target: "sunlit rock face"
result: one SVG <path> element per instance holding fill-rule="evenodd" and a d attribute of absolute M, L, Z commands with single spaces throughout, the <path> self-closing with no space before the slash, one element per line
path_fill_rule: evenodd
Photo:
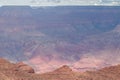
<path fill-rule="evenodd" d="M 6 59 L 0 58 L 0 64 L 3 64 L 1 65 L 0 66 L 0 79 L 3 80 L 42 80 L 40 79 L 45 80 L 111 80 L 111 79 L 115 80 L 119 80 L 120 78 L 119 73 L 120 75 L 120 65 L 116 65 L 103 68 L 99 70 L 94 71 L 78 72 L 73 71 L 68 65 L 64 65 L 53 71 L 48 72 L 46 73 L 40 74 L 32 73 L 28 72 L 28 68 L 25 68 L 25 66 L 30 67 L 30 66 L 22 62 L 16 63 L 12 63 Z M 24 67 L 24 70 L 20 68 L 23 67 Z M 30 68 L 33 70 L 35 69 Z"/>
<path fill-rule="evenodd" d="M 104 67 L 105 66 L 109 66 L 111 65 L 120 63 L 120 58 L 119 60 L 120 52 L 119 54 L 120 42 L 120 34 L 119 30 L 120 26 L 120 7 L 94 7 L 90 6 L 86 7 L 72 7 L 74 6 L 68 7 L 47 7 L 33 8 L 26 6 L 21 7 L 19 6 L 13 6 L 11 7 L 5 6 L 0 8 L 0 57 L 3 57 L 15 62 L 22 61 L 23 61 L 29 64 L 34 67 L 37 72 L 47 72 L 55 69 L 63 65 L 67 65 L 74 70 L 80 71 L 84 69 L 85 70 L 92 69 L 92 70 Z"/>

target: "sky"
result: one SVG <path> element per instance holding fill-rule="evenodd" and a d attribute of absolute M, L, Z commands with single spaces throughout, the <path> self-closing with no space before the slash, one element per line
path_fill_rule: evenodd
<path fill-rule="evenodd" d="M 23 5 L 38 6 L 52 6 L 67 5 L 119 5 L 120 3 L 120 1 L 118 0 L 0 0 L 0 5 Z"/>

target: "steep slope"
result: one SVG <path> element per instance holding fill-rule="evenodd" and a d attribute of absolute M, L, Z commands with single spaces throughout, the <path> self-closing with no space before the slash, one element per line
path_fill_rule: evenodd
<path fill-rule="evenodd" d="M 80 73 L 81 72 L 77 72 L 71 71 L 73 70 L 68 67 L 70 66 L 64 65 L 61 67 L 51 72 L 41 74 L 29 73 L 28 71 L 22 70 L 18 70 L 19 67 L 18 68 L 18 64 L 12 63 L 11 63 L 8 61 L 4 59 L 0 59 L 0 80 L 119 80 L 120 78 L 120 65 L 113 66 L 107 67 L 104 68 L 99 70 L 93 71 L 88 71 Z M 23 63 L 19 63 L 19 66 L 22 65 L 24 65 L 29 66 Z"/>
<path fill-rule="evenodd" d="M 95 6 L 97 7 L 91 6 L 80 6 L 82 7 L 75 6 L 71 6 L 67 7 L 63 6 L 59 7 L 48 7 L 32 8 L 28 6 L 2 6 L 4 7 L 0 7 L 0 57 L 3 57 L 16 62 L 23 61 L 35 66 L 34 69 L 39 72 L 47 72 L 57 68 L 61 66 L 61 65 L 68 64 L 72 65 L 75 69 L 83 69 L 88 67 L 88 63 L 90 68 L 99 68 L 113 64 L 116 64 L 120 62 L 119 58 L 120 36 L 119 30 L 120 18 L 120 7 L 114 6 L 116 7 L 106 6 Z M 112 60 L 107 59 L 108 55 L 111 59 Z M 109 63 L 103 62 L 107 60 L 107 61 Z M 117 56 L 113 54 L 112 54 L 114 52 Z M 78 66 L 82 64 L 84 66 Z M 118 27 L 117 31 L 115 29 Z M 97 61 L 95 62 L 93 64 L 93 61 Z"/>
<path fill-rule="evenodd" d="M 68 67 L 70 66 L 64 65 L 58 69 L 57 69 L 53 72 L 58 73 L 64 72 L 67 73 L 71 73 L 72 71 L 73 70 Z"/>
<path fill-rule="evenodd" d="M 28 80 L 33 77 L 32 76 L 31 74 L 33 73 L 29 73 L 25 67 L 24 70 L 20 69 L 21 68 L 17 66 L 18 64 L 11 63 L 5 59 L 2 59 L 1 57 L 0 62 L 0 80 Z M 26 70 L 25 71 L 25 69 L 26 69 Z"/>
<path fill-rule="evenodd" d="M 53 80 L 119 80 L 120 76 L 119 77 L 120 71 L 120 65 L 116 65 L 118 66 L 113 66 L 104 68 L 96 71 L 87 71 L 82 73 L 78 72 L 70 71 L 68 70 L 69 68 L 70 67 L 66 67 L 64 66 L 58 69 L 57 68 L 58 72 L 57 73 L 55 69 L 55 73 L 54 71 L 49 73 L 42 74 L 41 77 L 43 80 L 48 80 L 46 79 Z M 66 71 L 62 69 L 66 69 L 67 71 Z M 66 72 L 69 71 L 68 73 Z"/>
<path fill-rule="evenodd" d="M 93 72 L 89 72 L 89 71 L 84 74 L 86 74 L 93 80 L 119 80 L 120 78 L 119 73 L 120 75 L 120 65 L 116 65 L 118 66 L 113 66 L 104 68 L 100 70 Z"/>

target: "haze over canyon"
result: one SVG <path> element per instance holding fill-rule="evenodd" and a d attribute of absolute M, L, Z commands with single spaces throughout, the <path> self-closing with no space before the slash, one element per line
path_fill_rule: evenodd
<path fill-rule="evenodd" d="M 115 7 L 109 6 L 71 6 L 67 7 L 63 6 L 59 7 L 40 7 L 36 8 L 27 6 L 2 6 L 4 7 L 0 7 L 0 57 L 5 58 L 13 62 L 17 62 L 22 61 L 27 64 L 28 64 L 34 68 L 36 73 L 43 73 L 55 70 L 56 69 L 63 65 L 67 65 L 74 71 L 78 71 L 94 70 L 113 65 L 120 64 L 120 14 L 120 7 L 118 6 L 113 6 Z"/>

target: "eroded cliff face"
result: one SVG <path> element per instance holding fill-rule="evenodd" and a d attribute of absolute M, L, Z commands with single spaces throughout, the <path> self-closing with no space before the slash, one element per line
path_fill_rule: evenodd
<path fill-rule="evenodd" d="M 31 67 L 26 64 L 22 63 L 24 62 L 16 63 L 12 63 L 4 59 L 0 59 L 0 80 L 119 80 L 120 78 L 120 65 L 113 66 L 107 67 L 104 68 L 99 70 L 93 71 L 80 72 L 75 72 L 71 70 L 73 69 L 70 69 L 70 67 L 66 65 L 64 65 L 61 67 L 51 72 L 40 74 L 38 74 L 34 73 L 34 71 Z M 22 69 L 19 67 L 23 67 Z"/>
<path fill-rule="evenodd" d="M 29 79 L 30 76 L 31 78 L 31 74 L 34 73 L 34 69 L 27 65 L 23 63 L 12 63 L 6 60 L 7 59 L 2 59 L 1 57 L 0 62 L 0 80 L 21 80 L 26 79 L 24 80 Z"/>
<path fill-rule="evenodd" d="M 46 72 L 51 71 L 56 68 L 60 67 L 61 65 L 68 64 L 72 65 L 74 69 L 81 71 L 81 69 L 87 70 L 92 69 L 100 68 L 105 66 L 112 65 L 116 64 L 120 62 L 119 58 L 120 54 L 118 54 L 120 50 L 119 48 L 120 46 L 120 14 L 120 7 L 107 7 L 103 6 L 97 7 L 90 6 L 88 7 L 84 6 L 80 7 L 76 6 L 76 7 L 72 6 L 66 7 L 60 6 L 62 7 L 48 7 L 32 8 L 28 6 L 4 6 L 0 8 L 0 57 L 8 58 L 10 60 L 17 62 L 21 61 L 25 61 L 35 66 L 36 71 L 41 72 Z"/>

